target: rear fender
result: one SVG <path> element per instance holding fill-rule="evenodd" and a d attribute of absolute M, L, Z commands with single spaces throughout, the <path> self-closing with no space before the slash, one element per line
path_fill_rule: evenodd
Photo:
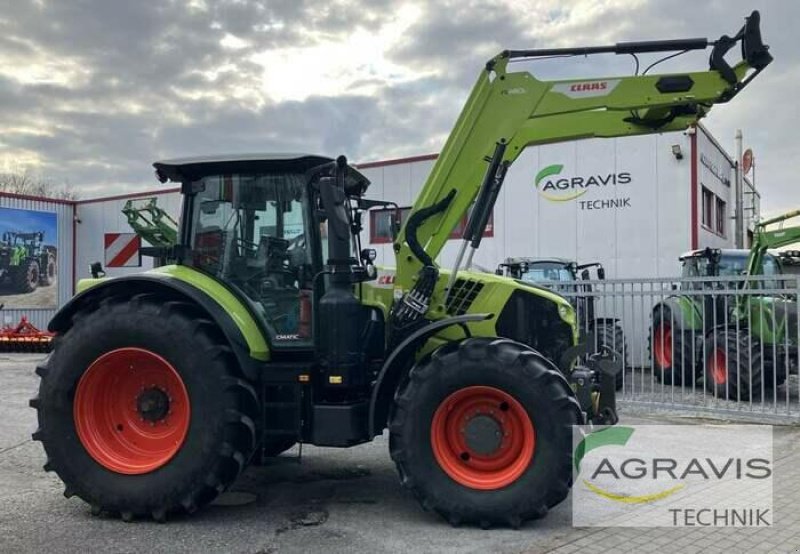
<path fill-rule="evenodd" d="M 229 297 L 221 298 L 219 292 L 203 286 L 203 278 L 213 279 L 201 274 L 202 278 L 192 283 L 167 273 L 145 273 L 100 281 L 96 285 L 83 290 L 59 310 L 47 326 L 49 330 L 56 333 L 64 333 L 72 326 L 73 318 L 79 312 L 93 309 L 104 299 L 113 296 L 130 298 L 141 293 L 156 293 L 172 299 L 189 302 L 201 308 L 222 332 L 233 351 L 245 375 L 252 380 L 258 377 L 260 362 L 268 361 L 270 356 L 269 348 L 254 315 L 250 313 L 245 304 L 239 301 L 228 291 Z M 196 273 L 200 273 L 193 270 L 187 270 Z"/>
<path fill-rule="evenodd" d="M 691 298 L 683 297 L 671 296 L 660 302 L 653 307 L 652 315 L 654 320 L 659 313 L 663 312 L 665 318 L 669 320 L 675 328 L 683 330 L 702 330 L 702 315 L 700 311 L 700 307 Z"/>

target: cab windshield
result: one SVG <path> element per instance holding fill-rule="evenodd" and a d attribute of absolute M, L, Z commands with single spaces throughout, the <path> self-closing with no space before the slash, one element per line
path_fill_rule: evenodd
<path fill-rule="evenodd" d="M 719 263 L 715 265 L 705 256 L 695 256 L 683 259 L 682 277 L 738 276 L 746 273 L 749 254 L 724 254 L 720 256 Z M 766 254 L 763 259 L 761 274 L 766 275 L 774 275 L 779 273 L 778 266 L 774 256 Z"/>
<path fill-rule="evenodd" d="M 522 274 L 521 279 L 530 282 L 556 281 L 567 282 L 571 282 L 575 280 L 573 274 L 570 269 L 559 263 L 542 262 L 528 264 L 528 270 Z"/>

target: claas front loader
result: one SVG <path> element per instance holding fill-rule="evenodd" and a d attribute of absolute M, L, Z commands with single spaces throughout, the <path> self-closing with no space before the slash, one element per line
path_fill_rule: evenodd
<path fill-rule="evenodd" d="M 541 516 L 567 496 L 571 483 L 571 426 L 616 421 L 612 363 L 590 356 L 589 368 L 573 362 L 587 351 L 580 343 L 573 306 L 556 293 L 500 276 L 460 271 L 461 261 L 477 247 L 508 168 L 527 146 L 568 140 L 682 130 L 696 123 L 714 104 L 729 101 L 772 60 L 760 38 L 756 11 L 736 37 L 618 44 L 600 48 L 504 51 L 486 63 L 445 146 L 394 243 L 396 269 L 393 279 L 375 279 L 374 253 L 359 247 L 362 211 L 385 203 L 364 198 L 369 181 L 344 159 L 311 155 L 217 156 L 155 163 L 158 178 L 180 183 L 184 199 L 177 242 L 162 257 L 176 262 L 136 276 L 80 282 L 79 293 L 53 318 L 49 328 L 58 334 L 51 357 L 36 369 L 41 378 L 39 394 L 30 404 L 38 411 L 39 428 L 32 436 L 43 443 L 49 469 L 63 479 L 66 497 L 77 495 L 99 512 L 163 521 L 170 513 L 195 511 L 229 487 L 248 464 L 257 463 L 298 443 L 343 448 L 372 440 L 388 428 L 390 452 L 405 487 L 452 524 L 511 525 Z M 710 70 L 690 73 L 542 82 L 526 71 L 510 71 L 511 63 L 545 56 L 676 51 L 713 47 Z M 446 272 L 435 261 L 453 229 L 470 213 L 458 264 Z M 742 43 L 743 60 L 731 68 L 722 57 L 737 41 Z"/>

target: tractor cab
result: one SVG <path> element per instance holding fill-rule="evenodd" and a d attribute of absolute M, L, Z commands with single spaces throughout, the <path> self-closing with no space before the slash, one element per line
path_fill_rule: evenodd
<path fill-rule="evenodd" d="M 745 249 L 716 249 L 707 248 L 688 252 L 681 256 L 682 272 L 681 277 L 712 277 L 741 276 L 747 274 L 748 261 L 750 256 L 750 251 Z M 767 252 L 763 256 L 760 268 L 757 274 L 767 276 L 781 274 L 781 266 L 774 254 Z M 681 287 L 702 288 L 710 286 L 710 283 L 684 283 Z"/>
<path fill-rule="evenodd" d="M 175 253 L 179 263 L 209 274 L 231 287 L 262 315 L 272 347 L 312 347 L 312 306 L 316 281 L 328 257 L 328 218 L 320 202 L 319 172 L 321 167 L 334 163 L 333 159 L 312 155 L 282 155 L 220 156 L 162 161 L 154 164 L 158 179 L 181 182 L 184 201 L 178 248 Z M 353 168 L 347 166 L 344 187 L 347 198 L 361 197 L 370 182 Z M 345 240 L 350 247 L 346 262 L 350 266 L 359 266 L 357 237 L 347 228 Z"/>

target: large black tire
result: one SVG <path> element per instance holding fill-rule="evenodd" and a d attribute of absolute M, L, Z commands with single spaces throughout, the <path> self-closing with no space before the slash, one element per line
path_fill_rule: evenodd
<path fill-rule="evenodd" d="M 191 303 L 172 301 L 150 294 L 139 294 L 130 299 L 108 297 L 93 309 L 80 312 L 72 319 L 72 327 L 57 339 L 54 351 L 37 371 L 41 378 L 38 398 L 31 399 L 31 406 L 37 409 L 39 428 L 32 437 L 42 442 L 47 456 L 46 471 L 55 471 L 65 484 L 65 497 L 76 495 L 92 506 L 92 512 L 118 514 L 127 522 L 142 515 L 162 522 L 169 513 L 184 511 L 190 513 L 210 501 L 232 484 L 248 462 L 255 448 L 258 401 L 255 391 L 241 374 L 235 358 L 218 329 Z M 95 361 L 105 354 L 134 348 L 153 353 L 167 361 L 177 373 L 184 384 L 190 410 L 185 438 L 176 452 L 167 462 L 153 470 L 139 474 L 127 474 L 110 469 L 89 452 L 83 440 L 79 438 L 75 399 L 80 380 Z M 124 367 L 112 366 L 111 374 L 121 375 Z"/>
<path fill-rule="evenodd" d="M 649 336 L 649 348 L 654 370 L 655 378 L 666 385 L 691 385 L 694 378 L 695 360 L 702 353 L 701 346 L 692 346 L 696 336 L 695 331 L 681 329 L 677 316 L 674 320 L 668 310 L 661 310 L 657 308 L 653 314 L 653 322 Z"/>
<path fill-rule="evenodd" d="M 572 426 L 583 423 L 580 408 L 566 379 L 550 361 L 528 347 L 510 340 L 476 338 L 444 346 L 414 366 L 403 386 L 397 391 L 389 423 L 391 455 L 396 464 L 403 485 L 411 490 L 426 510 L 436 511 L 452 524 L 476 523 L 485 528 L 494 525 L 520 526 L 525 520 L 540 517 L 566 497 L 572 484 Z M 470 391 L 489 389 L 510 396 L 532 425 L 535 435 L 535 449 L 523 472 L 501 488 L 479 490 L 456 481 L 437 458 L 434 452 L 435 421 L 440 405 L 445 412 L 453 408 L 445 402 L 466 389 Z"/>
<path fill-rule="evenodd" d="M 708 336 L 705 342 L 705 380 L 707 391 L 718 398 L 736 400 L 760 399 L 764 385 L 764 366 L 760 343 L 755 337 L 751 337 L 745 329 L 719 329 Z"/>
<path fill-rule="evenodd" d="M 54 255 L 48 253 L 46 263 L 42 269 L 39 279 L 39 285 L 44 286 L 50 286 L 55 282 L 57 270 L 56 259 Z"/>
<path fill-rule="evenodd" d="M 594 326 L 594 344 L 598 349 L 603 346 L 607 346 L 614 352 L 615 358 L 621 362 L 621 370 L 616 374 L 615 381 L 615 386 L 616 390 L 621 390 L 623 386 L 623 375 L 625 371 L 629 366 L 629 353 L 622 328 L 616 323 L 601 321 Z"/>
<path fill-rule="evenodd" d="M 35 291 L 39 284 L 40 276 L 40 269 L 39 264 L 34 258 L 29 258 L 22 261 L 21 265 L 13 270 L 12 279 L 15 290 L 21 293 L 29 293 Z"/>

